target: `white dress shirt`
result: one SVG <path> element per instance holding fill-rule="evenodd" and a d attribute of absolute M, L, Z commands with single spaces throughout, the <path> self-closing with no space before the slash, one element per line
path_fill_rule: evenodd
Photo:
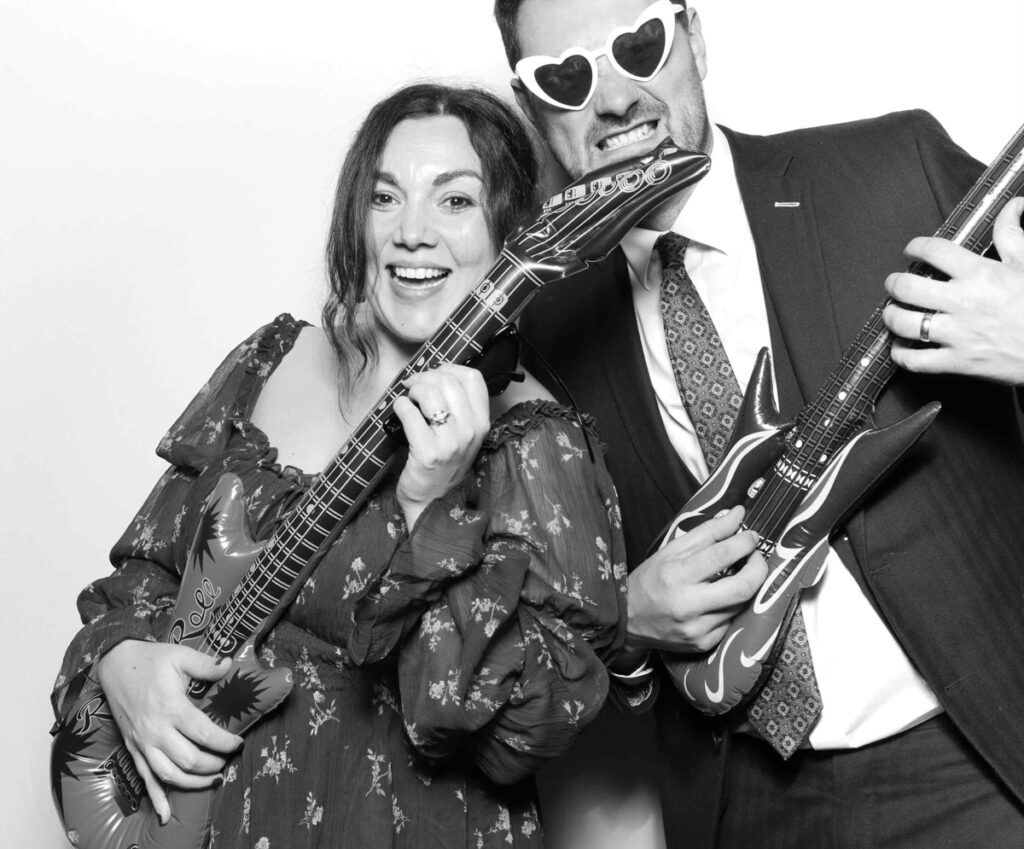
<path fill-rule="evenodd" d="M 808 740 L 815 749 L 856 748 L 903 731 L 941 711 L 935 696 L 911 664 L 834 550 L 830 551 L 824 575 L 816 586 L 804 592 L 801 604 L 823 705 L 821 716 Z M 712 170 L 697 184 L 671 229 L 690 240 L 684 264 L 716 327 L 741 389 L 745 390 L 759 349 L 771 346 L 765 302 L 755 248 L 738 187 L 733 160 L 726 138 L 716 126 L 712 129 Z M 646 363 L 668 438 L 691 473 L 700 481 L 707 479 L 708 471 L 691 421 L 680 396 L 669 360 L 660 309 L 661 265 L 653 246 L 661 231 L 634 228 L 622 242 L 631 276 L 634 306 Z M 792 208 L 782 208 L 779 214 L 801 214 Z M 879 301 L 884 293 L 879 283 Z"/>

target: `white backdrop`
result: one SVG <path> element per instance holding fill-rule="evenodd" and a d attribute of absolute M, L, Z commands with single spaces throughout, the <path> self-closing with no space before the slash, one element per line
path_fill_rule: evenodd
<path fill-rule="evenodd" d="M 75 596 L 83 584 L 107 571 L 107 553 L 162 468 L 152 451 L 163 432 L 230 346 L 282 310 L 316 321 L 323 291 L 322 248 L 336 170 L 357 121 L 373 101 L 412 77 L 480 80 L 505 92 L 508 74 L 486 0 L 397 0 L 375 4 L 312 0 L 287 5 L 251 0 L 153 2 L 149 0 L 0 0 L 0 257 L 3 469 L 2 638 L 7 695 L 2 702 L 4 785 L 0 794 L 0 846 L 56 848 L 64 845 L 48 792 L 48 694 L 64 647 L 76 629 Z M 1024 5 L 1017 0 L 893 0 L 884 6 L 804 0 L 707 0 L 700 8 L 709 55 L 708 99 L 714 120 L 753 133 L 862 117 L 910 107 L 929 108 L 968 151 L 987 162 L 1024 118 L 1024 61 L 1017 43 L 1024 28 Z"/>

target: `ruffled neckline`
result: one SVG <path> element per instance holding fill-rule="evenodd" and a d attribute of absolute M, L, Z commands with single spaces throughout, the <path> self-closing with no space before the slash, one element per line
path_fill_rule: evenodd
<path fill-rule="evenodd" d="M 252 413 L 261 394 L 272 374 L 291 350 L 299 334 L 309 323 L 297 320 L 284 312 L 264 328 L 245 367 L 244 381 L 225 423 L 238 433 L 244 445 L 240 453 L 249 453 L 259 466 L 273 472 L 299 486 L 309 487 L 320 477 L 321 472 L 308 472 L 297 466 L 277 462 L 278 451 L 264 431 L 251 420 Z M 481 450 L 493 450 L 506 441 L 524 435 L 541 419 L 559 418 L 583 425 L 589 440 L 597 440 L 592 418 L 554 400 L 530 399 L 515 404 L 496 417 L 482 443 Z M 168 433 L 169 442 L 177 441 Z M 338 454 L 344 446 L 338 445 Z"/>
<path fill-rule="evenodd" d="M 572 422 L 578 421 L 574 409 L 555 401 L 543 399 L 532 399 L 518 402 L 495 418 L 481 445 L 481 450 L 494 450 L 507 440 L 519 437 L 530 431 L 538 420 L 560 418 Z M 278 450 L 273 446 L 265 432 L 249 419 L 236 418 L 232 423 L 247 441 L 253 445 L 254 453 L 262 459 L 261 466 L 308 488 L 320 477 L 321 472 L 311 473 L 292 465 L 283 465 L 277 462 Z M 591 438 L 597 438 L 592 417 L 583 413 L 579 418 L 585 426 Z M 339 446 L 339 454 L 343 446 Z"/>

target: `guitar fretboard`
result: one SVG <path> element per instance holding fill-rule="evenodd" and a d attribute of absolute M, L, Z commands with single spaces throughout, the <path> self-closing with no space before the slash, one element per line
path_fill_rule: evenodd
<path fill-rule="evenodd" d="M 223 655 L 233 654 L 246 639 L 259 636 L 267 623 L 303 581 L 305 569 L 314 565 L 316 556 L 327 547 L 364 498 L 399 447 L 390 430 L 394 402 L 405 392 L 401 382 L 412 374 L 446 362 L 460 362 L 482 351 L 482 343 L 507 324 L 541 283 L 513 254 L 503 252 L 484 280 L 420 349 L 412 361 L 399 373 L 370 412 L 280 526 L 270 544 L 261 552 L 244 580 L 221 609 L 203 639 L 208 652 Z"/>

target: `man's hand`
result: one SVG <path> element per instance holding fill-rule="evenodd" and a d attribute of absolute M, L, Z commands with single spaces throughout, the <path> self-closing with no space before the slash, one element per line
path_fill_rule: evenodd
<path fill-rule="evenodd" d="M 987 259 L 941 238 L 918 238 L 911 241 L 904 252 L 911 260 L 921 260 L 951 277 L 950 281 L 937 281 L 908 273 L 890 274 L 885 283 L 886 292 L 902 305 L 889 304 L 882 315 L 888 329 L 898 337 L 891 348 L 894 362 L 911 371 L 927 373 L 952 373 L 979 377 L 1010 384 L 1024 384 L 1024 232 L 1019 224 L 1024 210 L 1024 198 L 1016 198 L 1007 203 L 994 222 L 993 239 L 1002 261 Z M 936 347 L 918 347 L 911 344 L 922 340 L 922 320 L 927 322 L 927 339 Z M 924 314 L 901 305 L 935 313 L 926 320 Z"/>
<path fill-rule="evenodd" d="M 730 622 L 767 578 L 767 566 L 761 554 L 756 551 L 757 535 L 751 531 L 739 531 L 744 511 L 737 506 L 721 517 L 710 520 L 664 546 L 630 574 L 628 586 L 628 615 L 627 652 L 655 648 L 678 652 L 705 652 L 713 648 L 724 636 Z M 713 580 L 723 569 L 746 559 L 744 565 L 733 575 Z"/>

